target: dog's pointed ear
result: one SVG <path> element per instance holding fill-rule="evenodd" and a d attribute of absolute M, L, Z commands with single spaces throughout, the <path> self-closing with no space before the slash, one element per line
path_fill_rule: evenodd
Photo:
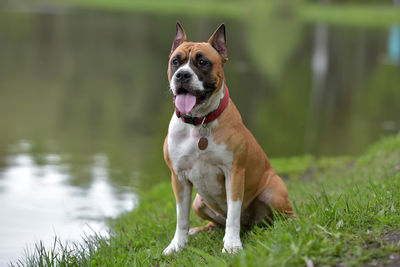
<path fill-rule="evenodd" d="M 221 24 L 213 34 L 208 41 L 218 52 L 226 61 L 227 59 L 227 54 L 226 39 L 225 28 L 225 24 Z"/>
<path fill-rule="evenodd" d="M 176 26 L 176 33 L 172 46 L 170 54 L 171 55 L 178 46 L 187 40 L 187 37 L 183 28 L 179 21 L 177 21 Z"/>

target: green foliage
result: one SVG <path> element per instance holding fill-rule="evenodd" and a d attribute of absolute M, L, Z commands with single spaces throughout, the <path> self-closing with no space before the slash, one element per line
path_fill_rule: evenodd
<path fill-rule="evenodd" d="M 302 9 L 299 10 L 300 15 L 304 20 L 313 22 L 318 21 L 334 24 L 366 26 L 376 27 L 381 26 L 388 26 L 394 23 L 400 22 L 400 8 L 396 8 L 388 5 L 363 5 L 359 4 L 349 5 L 319 5 L 312 4 L 308 5 L 304 5 Z"/>
<path fill-rule="evenodd" d="M 77 7 L 85 9 L 93 9 L 156 14 L 161 15 L 168 15 L 187 14 L 193 16 L 209 16 L 241 19 L 239 18 L 251 19 L 260 12 L 264 12 L 265 17 L 269 16 L 270 11 L 277 10 L 284 13 L 293 13 L 298 15 L 302 20 L 313 21 L 321 21 L 348 25 L 359 24 L 367 24 L 377 26 L 386 26 L 396 22 L 400 22 L 400 8 L 393 8 L 392 0 L 337 0 L 333 1 L 305 0 L 300 0 L 282 1 L 276 0 L 270 1 L 252 0 L 246 1 L 236 0 L 214 1 L 175 0 L 169 1 L 151 0 L 153 1 L 139 0 L 134 0 L 130 1 L 122 0 L 60 0 L 56 1 L 44 0 L 24 0 L 30 5 L 39 4 L 39 7 L 43 5 L 56 6 L 59 8 L 66 8 Z M 8 8 L 7 0 L 3 5 Z M 261 9 L 254 10 L 255 6 Z"/>
<path fill-rule="evenodd" d="M 297 158 L 273 160 L 278 170 L 288 170 L 301 173 L 314 164 L 325 168 L 307 182 L 297 179 L 288 179 L 287 185 L 293 201 L 298 220 L 287 220 L 277 219 L 271 227 L 256 227 L 249 231 L 241 233 L 245 250 L 233 256 L 221 254 L 223 229 L 201 234 L 190 238 L 188 247 L 178 254 L 166 257 L 161 255 L 162 250 L 168 245 L 174 233 L 175 223 L 175 203 L 170 185 L 163 183 L 142 194 L 139 208 L 123 215 L 110 223 L 111 228 L 110 237 L 87 237 L 85 245 L 61 246 L 48 251 L 39 244 L 34 252 L 14 265 L 39 266 L 145 266 L 151 265 L 164 266 L 168 265 L 177 266 L 186 265 L 195 266 L 208 264 L 214 266 L 294 266 L 312 262 L 317 265 L 340 265 L 353 266 L 367 263 L 386 262 L 390 253 L 400 253 L 400 247 L 384 241 L 383 234 L 399 230 L 400 224 L 400 135 L 386 139 L 374 146 L 364 155 L 349 165 L 348 159 L 336 158 L 316 160 L 309 156 Z M 197 225 L 205 223 L 191 213 L 191 225 Z M 298 165 L 298 167 L 284 166 L 289 165 Z"/>
<path fill-rule="evenodd" d="M 354 3 L 366 3 L 383 4 L 392 4 L 393 2 L 393 0 L 334 0 L 331 2 L 343 4 Z M 306 0 L 307 2 L 320 3 L 327 3 L 330 1 L 328 0 Z"/>

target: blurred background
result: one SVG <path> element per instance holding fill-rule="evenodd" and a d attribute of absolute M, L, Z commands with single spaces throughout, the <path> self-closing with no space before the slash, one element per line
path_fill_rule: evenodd
<path fill-rule="evenodd" d="M 76 240 L 84 234 L 96 233 L 107 234 L 105 219 L 134 208 L 140 200 L 136 194 L 160 182 L 169 182 L 169 173 L 162 159 L 162 146 L 173 109 L 166 73 L 168 57 L 175 30 L 175 21 L 180 19 L 190 40 L 205 41 L 221 22 L 226 22 L 229 60 L 225 72 L 231 96 L 241 112 L 245 123 L 271 158 L 288 157 L 307 154 L 313 156 L 358 155 L 383 136 L 397 133 L 400 129 L 400 1 L 364 0 L 319 1 L 315 0 L 271 1 L 251 0 L 195 1 L 183 0 L 131 0 L 1 0 L 0 5 L 0 266 L 19 257 L 39 239 L 51 244 L 55 234 L 64 240 Z"/>

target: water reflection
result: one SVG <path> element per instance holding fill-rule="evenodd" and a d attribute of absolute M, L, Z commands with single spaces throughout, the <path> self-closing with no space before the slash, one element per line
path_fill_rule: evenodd
<path fill-rule="evenodd" d="M 38 165 L 29 153 L 31 145 L 25 141 L 10 149 L 14 152 L 6 159 L 7 167 L 0 170 L 0 209 L 2 213 L 0 232 L 0 265 L 5 263 L 12 259 L 17 259 L 22 255 L 26 246 L 32 248 L 35 241 L 42 240 L 47 244 L 52 244 L 55 235 L 64 240 L 79 240 L 83 235 L 95 232 L 103 235 L 107 234 L 105 221 L 106 217 L 113 217 L 123 211 L 131 210 L 137 203 L 137 198 L 132 189 L 128 192 L 121 192 L 111 185 L 108 173 L 108 157 L 103 154 L 94 155 L 91 169 L 94 179 L 87 188 L 78 187 L 69 184 L 69 174 L 64 171 L 69 167 L 62 164 L 61 156 L 56 154 L 48 154 L 43 156 L 46 162 Z"/>

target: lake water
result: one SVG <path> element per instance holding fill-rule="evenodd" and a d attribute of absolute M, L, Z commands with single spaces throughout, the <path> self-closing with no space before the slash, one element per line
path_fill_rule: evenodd
<path fill-rule="evenodd" d="M 19 258 L 26 248 L 41 240 L 51 244 L 56 234 L 63 240 L 76 240 L 92 231 L 107 234 L 106 219 L 135 207 L 139 201 L 137 191 L 147 189 L 161 181 L 169 181 L 169 175 L 162 158 L 162 145 L 173 109 L 166 73 L 167 60 L 175 28 L 176 17 L 72 10 L 42 10 L 38 12 L 0 12 L 0 266 Z M 245 122 L 270 157 L 281 157 L 305 154 L 320 156 L 345 155 L 358 155 L 382 136 L 400 131 L 400 30 L 398 24 L 385 28 L 346 27 L 321 24 L 308 24 L 286 18 L 269 18 L 261 15 L 245 19 L 226 19 L 229 60 L 226 66 L 227 84 Z M 192 17 L 185 15 L 181 19 L 190 40 L 206 40 L 223 19 L 215 17 Z"/>

